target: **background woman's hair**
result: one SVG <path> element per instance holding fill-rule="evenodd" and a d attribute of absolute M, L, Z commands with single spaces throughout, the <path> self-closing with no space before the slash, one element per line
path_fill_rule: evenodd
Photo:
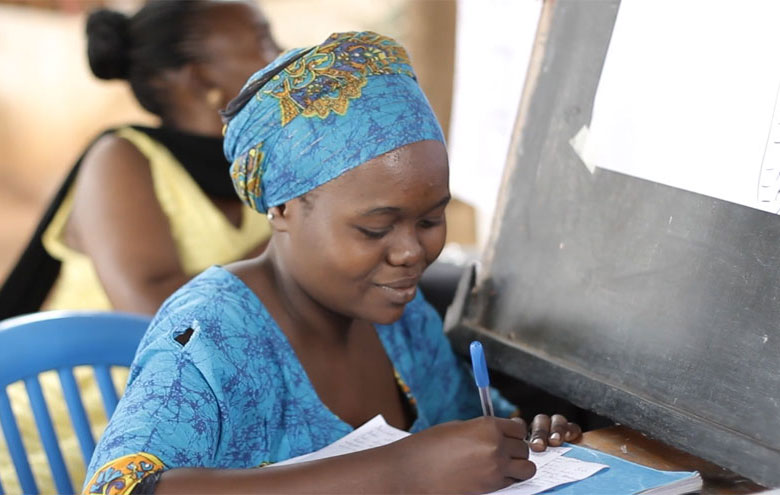
<path fill-rule="evenodd" d="M 88 60 L 94 75 L 102 79 L 124 79 L 128 80 L 137 99 L 143 108 L 163 118 L 168 110 L 166 103 L 166 89 L 153 79 L 166 69 L 174 69 L 200 59 L 201 42 L 205 36 L 201 16 L 208 6 L 209 0 L 151 0 L 131 18 L 120 12 L 103 9 L 92 12 L 88 18 L 86 27 Z"/>

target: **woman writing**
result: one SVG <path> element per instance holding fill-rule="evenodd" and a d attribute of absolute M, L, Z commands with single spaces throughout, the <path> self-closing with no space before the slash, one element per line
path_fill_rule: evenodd
<path fill-rule="evenodd" d="M 335 34 L 313 49 L 291 51 L 254 75 L 226 111 L 225 149 L 237 194 L 249 206 L 268 215 L 274 232 L 267 250 L 258 258 L 206 270 L 172 295 L 161 308 L 138 349 L 126 392 L 95 451 L 84 488 L 85 493 L 228 493 L 477 492 L 494 490 L 534 474 L 525 442 L 524 422 L 490 417 L 458 422 L 481 414 L 472 381 L 453 355 L 436 313 L 417 291 L 417 281 L 442 250 L 446 230 L 444 210 L 449 198 L 447 158 L 441 131 L 428 103 L 417 84 L 404 49 L 390 39 L 373 33 Z M 392 425 L 415 433 L 398 442 L 359 453 L 283 467 L 264 466 L 315 450 L 340 438 L 379 413 Z M 575 438 L 580 430 L 561 417 L 536 419 L 532 444 L 541 448 Z M 505 417 L 514 409 L 496 395 L 496 410 Z"/>

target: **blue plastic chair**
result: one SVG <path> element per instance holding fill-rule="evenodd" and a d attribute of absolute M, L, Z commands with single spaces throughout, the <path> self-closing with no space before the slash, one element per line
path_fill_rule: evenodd
<path fill-rule="evenodd" d="M 73 428 L 79 442 L 85 464 L 89 463 L 95 443 L 72 369 L 76 366 L 92 365 L 107 417 L 111 416 L 118 402 L 118 396 L 110 375 L 110 366 L 129 366 L 139 343 L 150 321 L 149 317 L 115 312 L 74 311 L 49 311 L 0 320 L 0 424 L 24 494 L 39 494 L 6 392 L 7 385 L 20 380 L 24 381 L 40 439 L 46 453 L 58 493 L 74 493 L 37 375 L 48 370 L 57 370 Z M 4 493 L 0 483 L 0 495 Z"/>

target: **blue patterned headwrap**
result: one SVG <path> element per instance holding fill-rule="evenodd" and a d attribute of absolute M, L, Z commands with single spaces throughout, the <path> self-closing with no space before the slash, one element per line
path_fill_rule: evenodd
<path fill-rule="evenodd" d="M 300 196 L 373 158 L 408 144 L 424 140 L 444 141 L 443 134 L 429 103 L 418 85 L 404 48 L 391 39 L 371 32 L 334 33 L 322 44 L 307 50 L 300 49 L 285 53 L 270 65 L 251 76 L 244 90 L 265 78 L 270 78 L 225 127 L 224 149 L 235 188 L 242 201 L 260 212 Z"/>

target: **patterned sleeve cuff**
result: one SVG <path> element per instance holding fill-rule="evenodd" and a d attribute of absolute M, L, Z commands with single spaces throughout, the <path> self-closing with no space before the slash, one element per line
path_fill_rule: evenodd
<path fill-rule="evenodd" d="M 147 453 L 135 453 L 115 459 L 107 463 L 97 470 L 84 488 L 84 495 L 100 494 L 105 495 L 130 495 L 141 482 L 147 478 L 154 475 L 154 482 L 165 468 L 164 464 L 154 455 Z"/>

